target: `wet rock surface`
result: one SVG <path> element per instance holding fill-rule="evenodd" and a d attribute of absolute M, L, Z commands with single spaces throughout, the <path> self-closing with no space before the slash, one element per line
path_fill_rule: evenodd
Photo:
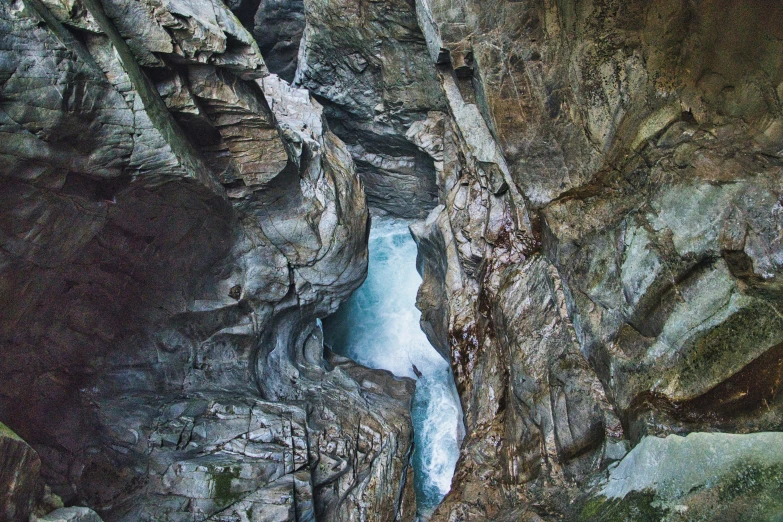
<path fill-rule="evenodd" d="M 701 9 L 676 2 L 634 3 L 593 2 L 589 5 L 421 0 L 417 5 L 418 17 L 449 103 L 448 122 L 426 141 L 444 143 L 435 158 L 456 158 L 439 179 L 442 203 L 414 233 L 419 239 L 423 283 L 419 298 L 425 330 L 438 347 L 448 346 L 463 404 L 468 434 L 451 492 L 432 519 L 459 520 L 624 519 L 640 512 L 631 500 L 615 499 L 606 510 L 574 512 L 570 503 L 637 444 L 652 437 L 713 430 L 738 434 L 780 430 L 780 254 L 781 109 L 776 97 L 764 97 L 780 87 L 779 49 L 774 28 L 762 20 L 777 7 L 726 2 L 721 5 L 740 21 L 730 29 L 735 45 L 730 51 L 715 39 L 725 28 L 715 5 Z M 691 520 L 709 514 L 709 502 L 650 512 L 646 520 Z M 768 491 L 744 489 L 738 504 L 775 506 Z M 735 67 L 743 51 L 760 58 Z M 750 520 L 767 520 L 763 514 L 747 511 Z M 716 470 L 714 481 L 729 479 Z"/>
<path fill-rule="evenodd" d="M 415 514 L 410 463 L 410 384 L 326 354 L 315 320 L 332 312 L 363 281 L 367 260 L 368 202 L 382 211 L 423 220 L 410 228 L 419 246 L 421 328 L 454 370 L 467 430 L 451 491 L 432 520 L 699 520 L 720 504 L 718 519 L 766 520 L 779 511 L 779 462 L 757 440 L 774 440 L 783 428 L 780 387 L 783 366 L 783 108 L 781 9 L 775 2 L 590 1 L 580 2 L 433 0 L 371 2 L 346 0 L 164 2 L 16 0 L 0 3 L 0 343 L 0 418 L 37 452 L 42 480 L 69 505 L 91 506 L 105 520 L 412 520 Z M 678 459 L 700 461 L 728 445 L 747 466 L 716 464 L 686 493 L 638 482 L 647 476 L 688 478 L 675 470 Z M 34 478 L 24 498 L 40 498 L 43 482 Z M 37 500 L 11 502 L 30 511 Z"/>
<path fill-rule="evenodd" d="M 317 318 L 330 313 L 360 284 L 366 271 L 368 212 L 360 180 L 346 146 L 325 126 L 321 106 L 305 92 L 268 73 L 254 38 L 223 3 L 51 2 L 28 0 L 0 4 L 2 60 L 2 213 L 0 218 L 2 321 L 0 417 L 38 451 L 43 479 L 69 505 L 90 506 L 105 520 L 384 520 L 410 519 L 416 511 L 408 463 L 412 440 L 409 407 L 412 385 L 344 361 L 326 362 Z M 52 513 L 56 520 L 88 515 L 72 512 Z M 26 510 L 30 499 L 8 502 Z M 42 480 L 25 496 L 38 497 Z M 1 475 L 14 472 L 10 462 Z"/>

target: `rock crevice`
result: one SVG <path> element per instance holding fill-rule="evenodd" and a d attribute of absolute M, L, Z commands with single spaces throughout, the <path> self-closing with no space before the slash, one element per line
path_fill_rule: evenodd
<path fill-rule="evenodd" d="M 75 520 L 100 516 L 107 520 L 414 520 L 409 381 L 366 369 L 325 350 L 317 320 L 331 313 L 364 281 L 367 265 L 368 209 L 421 219 L 410 228 L 419 248 L 421 326 L 434 346 L 451 364 L 464 411 L 466 434 L 452 489 L 431 520 L 604 520 L 642 513 L 649 521 L 705 517 L 717 503 L 726 519 L 765 520 L 779 508 L 779 462 L 758 454 L 759 441 L 773 441 L 783 427 L 780 386 L 783 367 L 783 105 L 781 7 L 774 2 L 592 1 L 362 0 L 246 1 L 8 0 L 0 6 L 0 419 L 20 436 L 0 435 L 10 449 L 2 472 L 30 474 L 3 501 L 14 521 L 61 507 L 44 483 L 70 507 L 47 516 Z M 709 461 L 707 483 L 678 471 L 676 458 L 699 459 L 719 447 L 726 459 Z"/>

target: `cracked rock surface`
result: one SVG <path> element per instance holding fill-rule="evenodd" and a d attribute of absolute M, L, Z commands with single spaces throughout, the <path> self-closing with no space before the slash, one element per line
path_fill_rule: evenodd
<path fill-rule="evenodd" d="M 780 395 L 783 331 L 781 316 L 783 128 L 780 30 L 767 21 L 780 7 L 729 1 L 700 6 L 679 2 L 492 2 L 417 0 L 419 22 L 450 109 L 410 129 L 418 144 L 439 164 L 440 205 L 413 231 L 419 243 L 423 283 L 419 296 L 424 331 L 451 361 L 463 405 L 468 432 L 450 492 L 432 520 L 696 520 L 712 513 L 711 500 L 724 502 L 720 520 L 763 520 L 778 509 L 775 464 L 748 464 L 760 473 L 757 489 L 729 488 L 748 472 L 731 466 L 705 467 L 710 490 L 689 497 L 630 485 L 658 472 L 663 483 L 678 472 L 649 464 L 675 458 L 676 446 L 651 442 L 692 433 L 687 440 L 701 441 L 699 432 L 729 432 L 737 446 L 726 446 L 727 459 L 765 461 L 764 451 L 750 442 L 755 432 L 778 432 L 783 428 Z M 627 494 L 605 497 L 598 485 L 618 460 L 610 479 Z M 701 449 L 688 453 L 692 466 L 701 466 Z M 734 21 L 730 29 L 724 22 L 728 12 Z M 633 465 L 643 457 L 649 469 Z"/>
<path fill-rule="evenodd" d="M 8 516 L 17 521 L 61 506 L 45 484 L 68 505 L 88 506 L 106 520 L 415 521 L 409 405 L 414 383 L 364 368 L 325 350 L 316 319 L 333 312 L 366 277 L 369 208 L 419 220 L 410 227 L 419 249 L 421 326 L 434 346 L 452 365 L 467 428 L 451 490 L 431 521 L 771 520 L 782 511 L 780 436 L 783 429 L 783 44 L 781 5 L 774 1 L 308 0 L 6 0 L 0 7 L 0 419 L 20 436 L 0 436 L 8 452 L 2 468 L 20 476 Z"/>
<path fill-rule="evenodd" d="M 366 272 L 368 209 L 349 149 L 326 126 L 320 105 L 305 91 L 269 74 L 254 37 L 222 2 L 18 1 L 0 3 L 0 142 L 0 240 L 1 350 L 0 417 L 36 450 L 42 477 L 16 483 L 25 490 L 3 505 L 19 507 L 7 520 L 25 520 L 46 483 L 68 505 L 90 506 L 106 521 L 263 520 L 409 520 L 415 511 L 408 458 L 412 442 L 409 408 L 412 383 L 335 358 L 325 359 L 317 318 L 329 314 L 361 283 Z M 92 520 L 94 513 L 67 508 L 42 520 Z"/>

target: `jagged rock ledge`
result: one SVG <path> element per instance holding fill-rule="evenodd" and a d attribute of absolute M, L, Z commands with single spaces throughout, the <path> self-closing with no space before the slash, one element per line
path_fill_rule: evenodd
<path fill-rule="evenodd" d="M 415 512 L 409 456 L 412 443 L 409 407 L 412 383 L 335 358 L 325 359 L 317 319 L 331 312 L 361 283 L 366 272 L 368 213 L 363 190 L 348 149 L 325 125 L 321 106 L 305 92 L 269 74 L 253 37 L 222 2 L 188 3 L 14 0 L 0 5 L 2 132 L 2 210 L 0 215 L 2 322 L 0 416 L 40 454 L 42 479 L 69 505 L 88 505 L 108 521 L 250 520 L 264 515 L 264 520 L 410 520 Z M 51 520 L 87 520 L 92 515 L 73 509 L 47 515 Z M 22 511 L 8 514 L 9 520 L 28 520 Z M 5 503 L 29 510 L 36 507 L 14 500 Z"/>

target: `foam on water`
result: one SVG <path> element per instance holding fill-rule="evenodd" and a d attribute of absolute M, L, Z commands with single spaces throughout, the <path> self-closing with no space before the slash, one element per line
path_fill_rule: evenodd
<path fill-rule="evenodd" d="M 324 320 L 324 339 L 335 351 L 369 367 L 388 370 L 397 375 L 416 379 L 413 364 L 423 375 L 418 381 L 412 407 L 415 447 L 413 458 L 419 511 L 426 515 L 438 504 L 449 490 L 463 432 L 461 408 L 449 365 L 429 343 L 419 324 L 420 313 L 415 307 L 416 294 L 421 281 L 415 267 L 416 246 L 408 230 L 408 221 L 388 218 L 374 218 L 369 241 L 370 256 L 367 280 L 335 314 Z"/>

